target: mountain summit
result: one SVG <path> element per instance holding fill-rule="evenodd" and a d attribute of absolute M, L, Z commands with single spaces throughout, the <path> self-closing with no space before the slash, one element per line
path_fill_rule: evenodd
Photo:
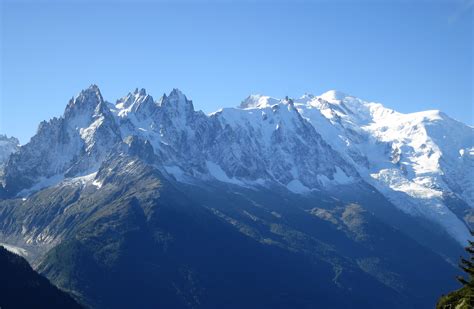
<path fill-rule="evenodd" d="M 345 99 L 348 95 L 342 92 L 335 90 L 330 90 L 320 95 L 319 98 L 328 102 L 330 102 L 332 103 L 336 101 L 340 101 Z"/>
<path fill-rule="evenodd" d="M 83 91 L 69 103 L 63 117 L 43 124 L 31 142 L 20 149 L 5 166 L 4 184 L 10 195 L 25 195 L 63 180 L 95 172 L 114 146 L 130 136 L 136 136 L 148 141 L 152 147 L 160 166 L 179 181 L 188 182 L 215 180 L 245 186 L 282 186 L 293 192 L 303 194 L 358 182 L 365 182 L 375 187 L 404 212 L 414 216 L 422 216 L 443 226 L 449 234 L 463 244 L 469 236 L 465 218 L 470 225 L 474 206 L 473 129 L 437 111 L 402 114 L 373 103 L 333 90 L 318 96 L 306 95 L 294 101 L 296 108 L 292 109 L 285 101 L 261 95 L 252 95 L 243 101 L 239 109 L 226 108 L 209 116 L 194 111 L 193 105 L 180 90 L 174 89 L 156 101 L 142 89 L 130 93 L 113 105 L 104 101 L 98 87 L 93 85 Z"/>
<path fill-rule="evenodd" d="M 97 86 L 92 85 L 71 100 L 62 116 L 40 124 L 37 132 L 30 142 L 20 147 L 0 146 L 0 153 L 7 153 L 0 176 L 0 242 L 26 251 L 31 262 L 54 283 L 73 292 L 84 303 L 97 307 L 138 306 L 129 299 L 124 291 L 132 291 L 143 307 L 222 307 L 238 285 L 247 297 L 235 301 L 237 307 L 272 307 L 271 296 L 276 293 L 293 307 L 313 306 L 317 298 L 328 296 L 328 307 L 343 308 L 355 303 L 375 307 L 421 306 L 449 285 L 438 284 L 455 272 L 451 265 L 470 236 L 469 228 L 473 226 L 474 188 L 474 129 L 436 111 L 402 114 L 378 104 L 332 90 L 319 96 L 306 94 L 299 98 L 278 99 L 261 95 L 250 95 L 236 108 L 225 108 L 208 115 L 194 109 L 193 102 L 176 88 L 156 100 L 143 89 L 136 89 L 113 103 L 104 100 Z M 439 270 L 422 283 L 414 275 L 422 263 Z M 416 297 L 409 291 L 428 282 Z M 123 293 L 111 293 L 106 287 L 108 282 Z M 156 299 L 152 286 L 161 291 L 163 298 Z M 258 289 L 260 296 L 250 296 Z"/>

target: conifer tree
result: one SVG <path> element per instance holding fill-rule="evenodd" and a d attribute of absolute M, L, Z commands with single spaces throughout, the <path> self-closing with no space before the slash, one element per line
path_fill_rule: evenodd
<path fill-rule="evenodd" d="M 474 289 L 474 241 L 468 240 L 469 244 L 465 249 L 467 253 L 468 251 L 469 256 L 467 259 L 462 257 L 461 256 L 461 261 L 459 265 L 462 270 L 468 274 L 468 279 L 462 276 L 458 276 L 457 279 L 460 282 L 466 287 L 470 289 Z M 474 231 L 471 231 L 471 235 L 474 236 Z"/>
<path fill-rule="evenodd" d="M 442 296 L 438 303 L 436 307 L 438 309 L 470 309 L 474 308 L 474 241 L 468 240 L 469 244 L 465 249 L 468 254 L 468 258 L 461 257 L 459 266 L 464 272 L 468 274 L 467 278 L 463 276 L 458 276 L 457 280 L 462 283 L 463 287 L 456 291 L 452 292 L 447 295 Z M 471 235 L 474 236 L 474 231 L 471 231 Z"/>

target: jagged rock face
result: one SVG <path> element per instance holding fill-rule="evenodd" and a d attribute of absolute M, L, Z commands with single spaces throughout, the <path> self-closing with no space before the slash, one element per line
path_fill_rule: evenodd
<path fill-rule="evenodd" d="M 8 159 L 11 154 L 19 150 L 19 140 L 13 137 L 8 137 L 5 135 L 1 135 L 0 133 L 0 164 L 4 164 Z"/>
<path fill-rule="evenodd" d="M 283 102 L 282 103 L 256 110 L 225 109 L 213 115 L 220 125 L 222 132 L 216 137 L 216 141 L 211 150 L 211 157 L 230 177 L 255 181 L 273 180 L 285 186 L 297 183 L 301 189 L 318 188 L 324 187 L 324 177 L 332 181 L 338 172 L 345 174 L 347 178 L 353 177 L 352 181 L 356 182 L 358 178 L 357 172 L 342 159 L 321 137 L 314 128 L 304 119 L 300 115 L 293 105 Z"/>
<path fill-rule="evenodd" d="M 15 153 L 19 148 L 19 140 L 13 137 L 8 137 L 5 135 L 1 135 L 0 133 L 0 185 L 1 185 L 3 177 L 3 172 L 4 166 L 12 153 Z"/>
<path fill-rule="evenodd" d="M 256 113 L 249 110 L 226 109 L 210 116 L 195 111 L 192 103 L 177 88 L 156 102 L 143 90 L 137 90 L 121 99 L 112 107 L 104 102 L 97 86 L 92 86 L 70 101 L 63 116 L 41 124 L 35 137 L 16 154 L 6 168 L 6 189 L 14 194 L 39 184 L 46 179 L 80 176 L 96 170 L 100 163 L 116 144 L 122 142 L 129 136 L 136 136 L 149 141 L 163 166 L 177 170 L 188 176 L 209 179 L 233 179 L 235 183 L 256 182 L 275 182 L 284 186 L 292 184 L 304 189 L 320 188 L 340 174 L 353 181 L 359 181 L 357 172 L 335 152 L 289 102 L 281 102 Z"/>
<path fill-rule="evenodd" d="M 434 301 L 443 288 L 451 288 L 447 278 L 454 276 L 454 267 L 439 256 L 450 259 L 466 240 L 467 227 L 462 218 L 472 218 L 472 129 L 436 111 L 404 115 L 338 92 L 329 92 L 320 96 L 306 95 L 298 99 L 277 99 L 256 95 L 250 96 L 237 108 L 226 108 L 209 115 L 194 110 L 193 104 L 177 88 L 155 101 L 144 89 L 132 91 L 114 104 L 104 101 L 97 86 L 91 86 L 69 102 L 62 117 L 41 123 L 36 136 L 10 156 L 5 166 L 5 187 L 0 186 L 0 242 L 25 251 L 30 262 L 55 283 L 73 292 L 84 304 L 99 308 L 131 307 L 220 308 L 232 301 L 236 308 L 289 307 L 328 307 L 419 308 Z M 414 276 L 422 263 L 428 268 L 438 270 L 422 277 Z M 236 288 L 243 294 L 235 300 Z"/>
<path fill-rule="evenodd" d="M 299 194 L 305 194 L 315 190 L 333 190 L 338 186 L 365 182 L 375 187 L 407 214 L 428 218 L 441 225 L 460 242 L 464 242 L 469 234 L 463 219 L 470 223 L 474 204 L 473 129 L 453 120 L 441 113 L 432 111 L 412 114 L 401 114 L 375 103 L 371 103 L 332 90 L 320 96 L 307 95 L 295 100 L 287 98 L 280 100 L 265 96 L 253 95 L 244 100 L 238 108 L 226 108 L 209 115 L 194 110 L 193 103 L 177 89 L 155 101 L 144 89 L 137 89 L 117 101 L 115 105 L 104 101 L 96 85 L 83 91 L 69 102 L 63 116 L 40 124 L 37 134 L 5 164 L 5 189 L 9 195 L 24 195 L 55 184 L 63 179 L 88 175 L 97 171 L 107 156 L 128 143 L 136 152 L 145 151 L 148 160 L 181 182 L 195 183 L 217 181 L 244 186 L 280 186 Z M 134 144 L 134 140 L 147 141 L 143 149 Z"/>
<path fill-rule="evenodd" d="M 316 188 L 322 186 L 316 175 L 326 175 L 332 180 L 338 168 L 350 176 L 357 177 L 355 170 L 345 163 L 321 138 L 313 127 L 299 115 L 298 111 L 286 102 L 281 102 L 261 112 L 255 112 L 237 109 L 224 109 L 208 117 L 201 112 L 195 112 L 191 101 L 187 100 L 185 96 L 177 90 L 173 90 L 169 96 L 164 96 L 148 111 L 151 116 L 147 118 L 140 115 L 126 114 L 132 121 L 133 133 L 150 140 L 165 166 L 180 170 L 185 174 L 193 177 L 227 179 L 236 183 L 274 181 L 285 186 L 294 181 L 300 182 L 310 188 Z M 132 107 L 144 100 L 139 97 Z"/>
<path fill-rule="evenodd" d="M 75 98 L 71 100 L 67 106 L 63 116 L 40 124 L 36 135 L 16 153 L 12 155 L 5 168 L 5 187 L 7 191 L 17 193 L 24 189 L 29 189 L 37 185 L 36 190 L 57 182 L 65 177 L 71 177 L 97 169 L 113 145 L 121 141 L 120 135 L 113 116 L 103 100 L 99 90 L 96 86 L 92 86 L 88 89 L 83 91 Z"/>

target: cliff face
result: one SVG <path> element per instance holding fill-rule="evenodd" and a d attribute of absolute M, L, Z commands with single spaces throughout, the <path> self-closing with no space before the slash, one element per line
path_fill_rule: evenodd
<path fill-rule="evenodd" d="M 41 123 L 35 136 L 7 158 L 0 187 L 0 241 L 22 251 L 37 271 L 65 290 L 72 291 L 81 303 L 96 308 L 431 308 L 441 293 L 457 288 L 453 278 L 458 270 L 452 266 L 469 235 L 468 225 L 472 216 L 473 129 L 455 121 L 437 111 L 403 114 L 333 91 L 322 95 L 280 100 L 262 96 L 250 96 L 237 108 L 226 108 L 208 115 L 194 109 L 193 104 L 178 89 L 155 100 L 143 90 L 136 90 L 112 104 L 104 100 L 97 86 L 91 86 L 70 101 L 61 117 Z M 437 271 L 420 274 L 420 266 Z"/>

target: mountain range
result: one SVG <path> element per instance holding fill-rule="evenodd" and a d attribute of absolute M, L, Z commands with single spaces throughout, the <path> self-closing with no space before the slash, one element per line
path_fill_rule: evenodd
<path fill-rule="evenodd" d="M 474 129 L 438 111 L 404 114 L 337 91 L 329 91 L 319 96 L 306 94 L 299 98 L 278 99 L 260 95 L 251 95 L 234 108 L 225 108 L 207 115 L 194 109 L 193 103 L 177 88 L 156 100 L 143 89 L 136 89 L 114 103 L 104 100 L 97 85 L 92 85 L 70 100 L 62 116 L 40 123 L 36 134 L 27 144 L 19 146 L 18 140 L 0 135 L 0 242 L 24 255 L 36 269 L 87 307 L 100 308 L 136 307 L 215 308 L 312 308 L 316 306 L 336 308 L 358 307 L 371 308 L 431 308 L 440 294 L 453 289 L 457 258 L 470 236 L 469 230 L 474 225 Z"/>

